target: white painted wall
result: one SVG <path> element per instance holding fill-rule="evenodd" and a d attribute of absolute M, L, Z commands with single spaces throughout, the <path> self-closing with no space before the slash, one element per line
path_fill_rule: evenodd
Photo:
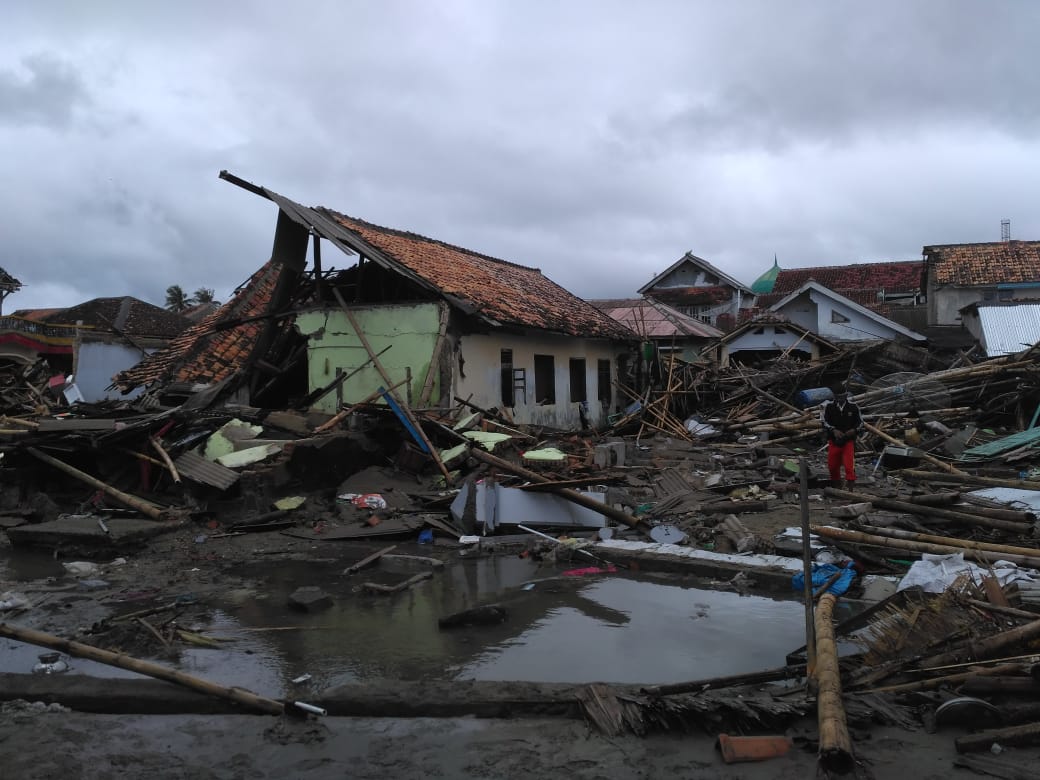
<path fill-rule="evenodd" d="M 615 405 L 626 406 L 627 400 L 618 398 L 612 387 L 612 404 L 605 413 L 598 401 L 597 379 L 598 361 L 605 358 L 611 360 L 611 380 L 617 379 L 617 357 L 626 353 L 625 345 L 585 339 L 548 336 L 526 336 L 498 333 L 485 335 L 465 335 L 459 339 L 459 351 L 464 363 L 460 374 L 457 355 L 453 366 L 455 387 L 454 394 L 484 408 L 501 407 L 501 349 L 511 349 L 513 353 L 513 367 L 526 369 L 527 404 L 517 392 L 516 406 L 512 408 L 513 417 L 519 423 L 569 429 L 580 427 L 578 404 L 570 401 L 570 358 L 585 359 L 586 384 L 590 422 L 595 425 L 605 421 L 606 414 L 613 413 Z M 535 404 L 534 354 L 546 354 L 554 356 L 556 404 L 541 406 Z"/>
<path fill-rule="evenodd" d="M 117 390 L 107 391 L 115 374 L 132 367 L 143 359 L 142 351 L 123 344 L 109 344 L 98 342 L 82 342 L 78 344 L 75 365 L 75 382 L 86 401 L 91 403 L 107 399 L 123 399 L 132 398 L 144 391 L 142 386 L 125 395 Z M 156 350 L 146 349 L 149 354 Z"/>
<path fill-rule="evenodd" d="M 873 319 L 842 302 L 834 300 L 810 288 L 776 311 L 794 322 L 828 340 L 833 341 L 893 340 L 901 337 L 898 331 Z M 836 312 L 841 316 L 847 318 L 849 322 L 832 322 L 832 312 Z"/>

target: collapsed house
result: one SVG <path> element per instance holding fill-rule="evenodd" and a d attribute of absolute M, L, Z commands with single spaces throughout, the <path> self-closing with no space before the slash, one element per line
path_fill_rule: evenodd
<path fill-rule="evenodd" d="M 614 407 L 613 382 L 636 337 L 629 329 L 545 277 L 538 269 L 514 264 L 430 238 L 365 222 L 324 208 L 310 208 L 224 172 L 222 177 L 276 204 L 279 208 L 271 259 L 226 304 L 188 330 L 168 347 L 115 378 L 121 390 L 178 383 L 186 390 L 197 384 L 227 383 L 227 393 L 255 406 L 287 406 L 335 414 L 345 402 L 375 397 L 395 384 L 411 407 L 447 406 L 458 396 L 478 406 L 505 408 L 516 423 L 568 428 L 602 422 Z M 322 265 L 322 238 L 356 262 L 341 271 Z M 313 269 L 307 270 L 307 248 L 312 251 Z"/>

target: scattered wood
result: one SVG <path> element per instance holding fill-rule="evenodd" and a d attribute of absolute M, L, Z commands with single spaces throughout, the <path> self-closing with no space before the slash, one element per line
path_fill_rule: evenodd
<path fill-rule="evenodd" d="M 404 581 L 392 586 L 369 582 L 362 583 L 361 587 L 367 592 L 385 594 L 393 594 L 407 589 L 425 580 L 432 578 L 433 572 L 427 571 L 415 575 Z"/>

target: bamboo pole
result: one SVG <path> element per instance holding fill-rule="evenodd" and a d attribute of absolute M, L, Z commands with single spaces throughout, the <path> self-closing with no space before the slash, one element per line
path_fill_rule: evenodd
<path fill-rule="evenodd" d="M 174 482 L 179 483 L 182 481 L 179 473 L 168 453 L 162 446 L 155 437 L 150 437 L 149 440 L 151 445 L 157 452 L 160 456 L 165 466 L 169 471 Z"/>
<path fill-rule="evenodd" d="M 992 528 L 1028 536 L 1032 531 L 1032 524 L 984 517 L 971 513 L 926 506 L 897 500 L 851 492 L 828 487 L 823 492 L 829 496 L 853 502 L 869 502 L 878 507 L 944 519 L 957 523 Z"/>
<path fill-rule="evenodd" d="M 921 451 L 921 458 L 930 463 L 937 466 L 942 469 L 951 473 L 960 475 L 965 473 L 951 465 L 934 457 L 925 452 Z M 907 446 L 906 443 L 896 439 L 875 426 L 864 421 L 863 427 L 891 444 L 903 447 Z"/>
<path fill-rule="evenodd" d="M 86 473 L 79 470 L 33 447 L 27 447 L 26 451 L 38 459 L 66 473 L 73 477 L 102 491 L 128 506 L 155 520 L 163 520 L 163 514 L 166 510 L 145 500 L 119 490 Z"/>
<path fill-rule="evenodd" d="M 979 660 L 997 654 L 1014 645 L 1027 642 L 1040 637 L 1040 618 L 1030 623 L 994 635 L 978 642 L 970 642 L 964 647 L 932 656 L 922 660 L 918 665 L 924 667 L 956 663 L 964 660 L 965 652 L 974 660 Z"/>
<path fill-rule="evenodd" d="M 944 686 L 962 682 L 975 677 L 1013 673 L 1022 670 L 1022 664 L 1003 664 L 998 666 L 987 668 L 977 668 L 970 671 L 956 673 L 928 679 L 879 687 L 861 691 L 857 690 L 857 693 L 890 693 L 916 691 L 937 689 Z M 958 664 L 955 666 L 963 666 L 966 664 Z"/>
<path fill-rule="evenodd" d="M 898 470 L 898 475 L 919 479 L 946 483 L 1015 488 L 1031 490 L 1040 490 L 1040 481 L 1019 479 L 1015 480 L 984 477 L 968 474 L 937 474 L 929 471 L 910 469 Z"/>
<path fill-rule="evenodd" d="M 897 538 L 878 536 L 860 532 L 824 526 L 813 526 L 812 531 L 820 536 L 870 546 L 905 550 L 913 552 L 946 555 L 965 552 L 965 548 L 950 545 L 911 541 Z M 971 557 L 981 560 L 991 562 L 1006 560 L 1029 568 L 1040 569 L 1040 554 L 1034 556 L 1018 555 L 971 549 Z"/>
<path fill-rule="evenodd" d="M 645 687 L 641 689 L 642 693 L 655 696 L 702 692 L 708 690 L 743 685 L 763 683 L 800 677 L 805 674 L 806 665 L 793 665 L 755 672 L 668 684 Z"/>
<path fill-rule="evenodd" d="M 268 714 L 282 714 L 286 708 L 282 702 L 263 697 L 242 688 L 222 686 L 163 666 L 131 657 L 124 654 L 112 652 L 31 629 L 0 623 L 0 636 L 64 652 L 70 655 L 125 669 L 187 687 L 203 694 L 220 697 Z"/>
<path fill-rule="evenodd" d="M 376 390 L 364 399 L 343 409 L 323 424 L 314 429 L 313 433 L 317 434 L 322 433 L 334 427 L 360 407 L 371 402 L 382 395 L 381 390 Z M 409 381 L 405 379 L 390 389 L 395 390 Z"/>
<path fill-rule="evenodd" d="M 818 684 L 817 702 L 819 743 L 819 760 L 824 769 L 844 774 L 854 767 L 851 744 L 842 699 L 842 692 L 837 647 L 834 635 L 832 616 L 833 608 L 838 597 L 828 592 L 820 600 L 815 616 L 816 650 L 817 655 L 815 673 Z"/>
<path fill-rule="evenodd" d="M 646 523 L 633 516 L 572 489 L 558 488 L 552 492 L 572 502 L 593 510 L 607 517 L 618 521 L 631 528 L 639 530 L 648 535 L 650 530 Z M 538 474 L 511 462 L 497 457 L 477 447 L 473 447 L 470 451 L 471 456 L 501 470 L 521 477 L 535 483 L 545 483 L 551 481 Z"/>
<path fill-rule="evenodd" d="M 810 529 L 810 517 L 808 500 L 808 467 L 804 456 L 799 458 L 799 482 L 803 575 L 803 594 L 805 617 L 807 669 L 810 676 L 814 673 L 816 662 L 816 641 L 814 625 L 814 602 L 812 588 L 812 559 Z"/>
<path fill-rule="evenodd" d="M 982 750 L 989 750 L 993 744 L 1020 746 L 1040 743 L 1040 722 L 995 729 L 962 736 L 955 739 L 955 746 L 958 753 Z"/>
<path fill-rule="evenodd" d="M 1040 558 L 1040 549 L 967 540 L 944 536 L 914 532 L 893 528 L 886 528 L 864 525 L 859 528 L 864 532 L 886 537 L 946 545 L 973 550 Z"/>

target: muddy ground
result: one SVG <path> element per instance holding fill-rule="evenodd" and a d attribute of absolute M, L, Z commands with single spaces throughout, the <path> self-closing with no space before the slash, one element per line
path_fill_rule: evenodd
<path fill-rule="evenodd" d="M 791 754 L 762 763 L 725 766 L 715 748 L 715 737 L 702 731 L 605 738 L 579 720 L 540 718 L 507 719 L 449 718 L 327 718 L 302 721 L 251 715 L 113 715 L 50 711 L 10 701 L 0 709 L 0 755 L 3 778 L 81 777 L 232 778 L 302 777 L 587 778 L 801 778 L 817 776 L 814 719 L 802 719 L 787 731 L 797 742 Z M 57 554 L 1 549 L 0 590 L 18 589 L 31 600 L 30 610 L 6 618 L 9 622 L 166 663 L 176 662 L 145 630 L 109 629 L 106 618 L 163 604 L 186 593 L 192 598 L 179 608 L 181 625 L 204 624 L 211 602 L 232 592 L 263 592 L 266 571 L 285 561 L 307 561 L 328 571 L 344 567 L 397 540 L 321 541 L 322 532 L 361 520 L 328 503 L 300 509 L 295 528 L 318 532 L 313 539 L 292 538 L 276 531 L 226 536 L 232 518 L 211 517 L 159 536 L 142 547 L 90 555 L 78 550 L 59 550 Z M 935 734 L 886 727 L 854 730 L 859 776 L 880 778 L 969 776 L 966 771 L 953 769 L 955 732 Z M 797 517 L 797 505 L 788 505 L 769 515 L 746 515 L 743 520 L 765 535 L 791 524 Z M 409 537 L 398 552 L 458 561 L 459 545 L 442 535 L 435 544 L 419 546 Z M 88 585 L 58 569 L 61 563 L 92 557 L 102 565 Z M 499 544 L 484 555 L 518 556 L 528 545 L 524 541 Z M 1038 750 L 1009 750 L 1006 754 L 1024 762 L 1040 757 Z M 551 577 L 558 564 L 547 563 L 542 573 Z"/>

